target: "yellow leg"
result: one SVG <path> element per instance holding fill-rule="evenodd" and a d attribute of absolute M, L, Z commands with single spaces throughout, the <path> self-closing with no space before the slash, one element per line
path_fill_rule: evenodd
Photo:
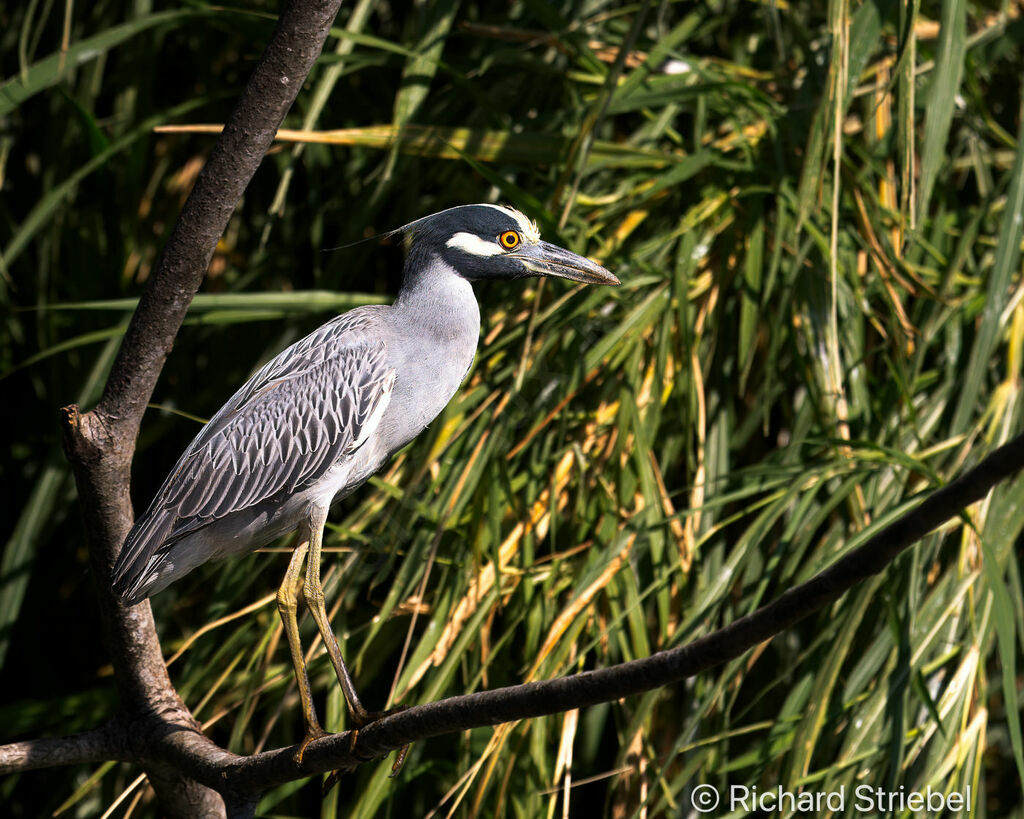
<path fill-rule="evenodd" d="M 303 754 L 307 744 L 314 739 L 326 735 L 318 721 L 312 700 L 311 689 L 300 640 L 297 615 L 297 605 L 298 595 L 302 587 L 300 575 L 303 561 L 307 553 L 310 539 L 307 531 L 300 530 L 300 542 L 293 553 L 284 579 L 277 592 L 277 602 L 288 643 L 300 696 L 306 728 L 305 737 L 296 755 L 296 760 L 301 764 Z"/>
<path fill-rule="evenodd" d="M 352 733 L 353 748 L 358 736 L 358 730 L 372 722 L 398 710 L 403 710 L 405 706 L 385 712 L 370 712 L 365 709 L 356 692 L 353 681 L 342 656 L 336 637 L 328 619 L 320 575 L 320 569 L 323 531 L 328 509 L 312 509 L 307 524 L 309 533 L 308 544 L 308 559 L 304 584 L 302 588 L 306 603 L 315 621 L 333 665 L 347 703 L 350 717 L 355 729 Z M 343 771 L 336 771 L 326 781 L 322 790 L 325 794 L 338 780 Z M 397 773 L 408 749 L 408 745 L 399 752 L 398 761 L 393 768 L 392 776 Z"/>
<path fill-rule="evenodd" d="M 327 514 L 325 510 L 312 510 L 309 521 L 310 536 L 309 545 L 309 554 L 303 591 L 307 606 L 315 621 L 333 665 L 344 695 L 352 722 L 357 729 L 363 727 L 381 716 L 367 711 L 360 701 L 351 676 L 344 661 L 335 635 L 328 619 L 320 575 L 320 569 L 323 529 Z"/>

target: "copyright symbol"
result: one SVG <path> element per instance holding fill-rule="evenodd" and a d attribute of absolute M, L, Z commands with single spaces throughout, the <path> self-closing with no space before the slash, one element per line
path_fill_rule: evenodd
<path fill-rule="evenodd" d="M 700 785 L 692 790 L 690 800 L 692 805 L 695 810 L 700 813 L 707 813 L 716 809 L 719 803 L 720 797 L 717 789 L 713 786 L 708 784 Z"/>

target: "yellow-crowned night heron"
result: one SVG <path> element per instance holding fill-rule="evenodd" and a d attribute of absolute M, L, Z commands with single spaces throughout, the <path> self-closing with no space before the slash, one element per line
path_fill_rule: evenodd
<path fill-rule="evenodd" d="M 357 729 L 378 717 L 362 706 L 327 618 L 320 577 L 322 535 L 330 504 L 355 490 L 428 425 L 450 401 L 471 366 L 478 343 L 480 317 L 470 280 L 554 276 L 581 282 L 615 285 L 620 282 L 609 271 L 585 258 L 540 240 L 536 226 L 513 208 L 482 204 L 451 208 L 398 229 L 413 235 L 401 287 L 394 305 L 359 307 L 335 318 L 267 363 L 232 396 L 190 444 L 126 539 L 114 569 L 114 590 L 127 605 L 139 603 L 208 560 L 246 553 L 298 528 L 299 539 L 277 597 L 295 671 L 306 725 L 304 745 L 323 734 L 313 706 L 295 613 L 301 592 L 325 643 Z M 299 575 L 308 555 L 304 583 Z"/>

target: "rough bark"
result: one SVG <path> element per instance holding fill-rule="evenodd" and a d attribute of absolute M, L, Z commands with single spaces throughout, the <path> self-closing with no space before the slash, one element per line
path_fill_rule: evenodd
<path fill-rule="evenodd" d="M 220 236 L 320 52 L 341 0 L 292 0 L 285 5 L 271 39 L 190 194 L 159 261 L 151 275 L 113 365 L 102 398 L 95 408 L 84 414 L 73 404 L 63 410 L 65 449 L 75 475 L 106 642 L 114 667 L 122 707 L 118 718 L 131 758 L 141 760 L 166 814 L 174 816 L 224 815 L 220 797 L 165 761 L 162 753 L 152 753 L 174 735 L 188 734 L 212 754 L 215 746 L 205 740 L 168 678 L 148 603 L 125 609 L 109 593 L 111 567 L 134 518 L 129 493 L 130 465 L 142 416 L 189 305 L 206 272 Z"/>

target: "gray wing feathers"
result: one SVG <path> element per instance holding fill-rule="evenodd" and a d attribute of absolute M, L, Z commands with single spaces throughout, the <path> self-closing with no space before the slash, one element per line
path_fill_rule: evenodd
<path fill-rule="evenodd" d="M 290 494 L 321 477 L 329 467 L 354 450 L 365 422 L 382 397 L 388 382 L 382 343 L 373 348 L 350 348 L 340 360 L 325 362 L 300 373 L 271 383 L 251 397 L 211 438 L 189 452 L 187 458 L 180 462 L 162 499 L 164 507 L 175 509 L 177 518 L 219 518 L 281 493 Z"/>
<path fill-rule="evenodd" d="M 387 365 L 385 344 L 375 336 L 373 314 L 361 310 L 340 316 L 278 355 L 246 382 L 205 427 L 186 450 L 148 508 L 127 537 L 114 570 L 114 587 L 127 597 L 146 571 L 154 555 L 162 548 L 213 521 L 276 496 L 286 496 L 315 482 L 331 467 L 356 450 L 378 421 L 390 397 L 395 372 Z"/>

